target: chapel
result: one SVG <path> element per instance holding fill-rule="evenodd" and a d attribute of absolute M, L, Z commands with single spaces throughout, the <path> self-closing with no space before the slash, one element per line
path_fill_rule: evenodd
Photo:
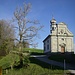
<path fill-rule="evenodd" d="M 61 22 L 57 24 L 55 19 L 53 17 L 52 20 L 50 22 L 50 33 L 43 41 L 44 53 L 46 53 L 51 52 L 49 53 L 54 52 L 54 53 L 59 52 L 64 53 L 67 52 L 74 52 L 74 48 L 73 37 L 74 36 L 70 30 L 68 29 L 67 25 L 63 22 Z"/>

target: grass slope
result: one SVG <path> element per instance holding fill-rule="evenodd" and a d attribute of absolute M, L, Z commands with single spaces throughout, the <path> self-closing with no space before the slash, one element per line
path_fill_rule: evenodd
<path fill-rule="evenodd" d="M 27 69 L 23 68 L 19 69 L 9 70 L 10 71 L 6 74 L 3 75 L 63 75 L 65 73 L 61 70 L 51 70 L 44 68 L 41 67 L 41 66 L 34 64 L 30 64 L 30 65 Z"/>
<path fill-rule="evenodd" d="M 40 55 L 44 54 L 42 49 L 38 49 L 30 48 L 25 48 L 24 47 L 23 52 L 28 51 L 32 54 L 30 55 Z"/>
<path fill-rule="evenodd" d="M 66 63 L 75 64 L 75 54 L 51 54 L 49 58 L 51 60 L 59 61 L 60 62 L 64 62 L 64 58 L 66 62 Z"/>
<path fill-rule="evenodd" d="M 19 59 L 18 55 L 14 54 L 9 53 L 11 54 L 5 56 L 1 59 L 0 60 L 0 65 L 2 68 L 3 69 L 9 68 L 11 64 L 13 64 L 14 61 L 18 62 L 19 60 Z"/>
<path fill-rule="evenodd" d="M 22 50 L 27 51 L 39 53 L 43 53 L 43 50 L 41 49 L 29 48 L 25 48 Z"/>
<path fill-rule="evenodd" d="M 6 69 L 8 70 L 8 73 L 6 74 L 4 69 L 3 71 L 3 75 L 63 75 L 64 73 L 63 69 L 59 67 L 51 65 L 48 64 L 39 60 L 32 57 L 29 58 L 30 61 L 29 66 L 28 68 L 22 67 L 24 68 L 16 68 L 18 69 L 14 68 L 12 71 L 10 68 L 9 68 L 11 64 L 13 64 L 13 62 L 15 59 L 17 63 L 19 60 L 18 56 L 16 55 L 8 54 L 10 55 L 4 56 L 4 57 L 0 59 L 0 65 L 3 69 L 8 68 L 10 69 Z M 31 53 L 38 54 L 43 54 L 43 50 L 36 49 L 32 49 L 28 48 L 29 49 L 24 49 L 24 51 L 28 50 L 26 51 L 30 50 Z"/>
<path fill-rule="evenodd" d="M 56 66 L 52 66 L 46 63 L 40 61 L 34 58 L 31 58 L 30 56 L 30 60 L 29 67 L 28 68 L 24 68 L 23 66 L 23 68 L 11 70 L 9 69 L 7 74 L 2 74 L 5 75 L 63 75 L 64 73 L 64 71 L 60 68 L 59 67 L 57 68 Z"/>

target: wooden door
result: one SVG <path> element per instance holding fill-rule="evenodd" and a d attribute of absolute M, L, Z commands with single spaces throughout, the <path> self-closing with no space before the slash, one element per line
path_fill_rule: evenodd
<path fill-rule="evenodd" d="M 61 53 L 64 53 L 65 51 L 65 47 L 61 47 Z"/>

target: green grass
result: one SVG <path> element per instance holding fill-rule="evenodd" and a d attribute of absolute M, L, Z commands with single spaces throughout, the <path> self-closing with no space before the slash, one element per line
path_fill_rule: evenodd
<path fill-rule="evenodd" d="M 43 53 L 43 50 L 41 49 L 29 48 L 23 48 L 23 51 L 34 52 L 39 53 Z M 14 51 L 18 50 L 18 48 L 14 48 Z"/>
<path fill-rule="evenodd" d="M 2 68 L 3 69 L 9 68 L 12 63 L 13 65 L 13 61 L 14 61 L 18 62 L 19 60 L 19 59 L 18 55 L 14 54 L 10 54 L 5 56 L 0 60 L 0 65 Z"/>
<path fill-rule="evenodd" d="M 62 68 L 48 64 L 39 60 L 34 58 L 35 57 L 30 57 L 29 60 L 30 60 L 29 67 L 28 68 L 22 67 L 24 68 L 16 68 L 18 69 L 15 68 L 12 70 L 9 68 L 11 64 L 13 61 L 14 60 L 19 61 L 18 56 L 16 55 L 12 55 L 10 54 L 4 57 L 0 60 L 0 66 L 2 66 L 3 71 L 3 75 L 63 75 L 64 71 L 63 72 L 63 68 Z M 6 74 L 4 69 L 7 68 L 8 72 L 7 74 Z M 66 70 L 66 72 L 67 72 L 67 71 Z"/>
<path fill-rule="evenodd" d="M 30 55 L 43 55 L 44 54 L 42 49 L 38 49 L 30 48 L 24 48 L 23 51 L 26 52 L 24 51 L 28 51 L 32 54 Z"/>
<path fill-rule="evenodd" d="M 3 57 L 4 56 L 0 56 L 0 61 Z"/>
<path fill-rule="evenodd" d="M 30 57 L 29 60 L 30 60 L 29 67 L 28 68 L 22 67 L 24 68 L 16 68 L 18 69 L 15 68 L 12 70 L 9 68 L 10 66 L 13 62 L 15 59 L 18 63 L 19 59 L 18 56 L 15 54 L 10 54 L 6 56 L 4 56 L 4 57 L 0 59 L 0 66 L 2 67 L 3 71 L 3 75 L 63 75 L 64 73 L 63 68 L 56 66 L 48 64 L 39 60 L 34 58 L 35 57 Z M 43 55 L 43 50 L 36 49 L 32 49 L 28 48 L 30 49 L 24 49 L 24 51 L 28 50 L 26 51 L 30 50 L 31 53 L 35 53 L 38 54 L 42 53 Z M 8 73 L 6 74 L 4 69 L 6 69 L 7 67 Z M 67 70 L 66 72 L 68 72 Z"/>
<path fill-rule="evenodd" d="M 51 60 L 60 61 L 60 62 L 64 62 L 64 56 L 63 56 L 59 54 L 54 54 L 56 55 L 52 55 L 48 58 Z"/>
<path fill-rule="evenodd" d="M 44 53 L 42 49 L 29 48 L 23 48 L 23 52 L 30 52 L 31 55 L 44 55 Z M 15 48 L 14 51 L 18 51 L 18 48 Z"/>
<path fill-rule="evenodd" d="M 52 55 L 48 58 L 51 60 L 59 61 L 60 62 L 64 62 L 64 58 L 67 64 L 68 63 L 75 63 L 75 55 L 73 54 L 50 54 Z"/>
<path fill-rule="evenodd" d="M 41 61 L 33 57 L 28 58 L 30 59 L 30 63 L 33 63 L 38 65 L 44 68 L 55 70 L 57 69 L 62 70 L 64 69 L 62 68 L 57 66 L 51 65 L 47 63 Z"/>
<path fill-rule="evenodd" d="M 51 70 L 44 68 L 41 67 L 41 66 L 34 64 L 30 64 L 30 65 L 27 69 L 23 68 L 19 69 L 9 70 L 7 74 L 3 74 L 6 75 L 63 75 L 64 74 L 63 70 Z"/>
<path fill-rule="evenodd" d="M 44 62 L 41 62 L 41 61 L 34 58 L 30 58 L 30 60 L 29 67 L 27 68 L 23 68 L 25 67 L 18 69 L 12 69 L 14 70 L 9 69 L 7 74 L 2 74 L 5 75 L 63 75 L 64 73 L 63 69 L 59 68 L 61 67 L 53 66 L 52 64 L 52 66 Z M 66 72 L 68 72 L 67 70 Z"/>
<path fill-rule="evenodd" d="M 41 49 L 29 48 L 25 48 L 22 50 L 27 51 L 39 53 L 43 53 L 43 50 Z"/>

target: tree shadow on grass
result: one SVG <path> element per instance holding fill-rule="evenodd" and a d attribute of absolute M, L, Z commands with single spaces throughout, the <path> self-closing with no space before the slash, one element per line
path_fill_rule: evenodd
<path fill-rule="evenodd" d="M 73 53 L 68 52 L 66 53 L 52 53 L 48 58 L 51 60 L 57 61 L 57 62 L 65 63 L 65 65 L 66 69 L 75 70 L 75 54 Z M 64 62 L 64 61 L 65 61 L 66 62 Z"/>
<path fill-rule="evenodd" d="M 51 65 L 47 63 L 43 62 L 39 60 L 34 57 L 30 57 L 29 60 L 30 58 L 30 62 L 38 65 L 42 67 L 42 68 L 46 68 L 50 70 L 58 70 L 59 71 L 58 75 L 62 75 L 60 72 L 60 70 L 64 71 L 61 73 L 65 74 L 64 73 L 67 75 L 75 75 L 75 74 L 72 73 L 66 70 L 67 69 L 63 70 L 65 69 L 57 66 Z M 57 74 L 56 73 L 56 75 L 57 75 Z"/>
<path fill-rule="evenodd" d="M 63 70 L 63 68 L 57 66 L 51 65 L 42 61 L 39 60 L 34 57 L 30 57 L 29 60 L 30 58 L 30 62 L 41 66 L 41 67 L 53 70 Z"/>
<path fill-rule="evenodd" d="M 31 55 L 46 55 L 43 53 L 31 52 Z"/>

